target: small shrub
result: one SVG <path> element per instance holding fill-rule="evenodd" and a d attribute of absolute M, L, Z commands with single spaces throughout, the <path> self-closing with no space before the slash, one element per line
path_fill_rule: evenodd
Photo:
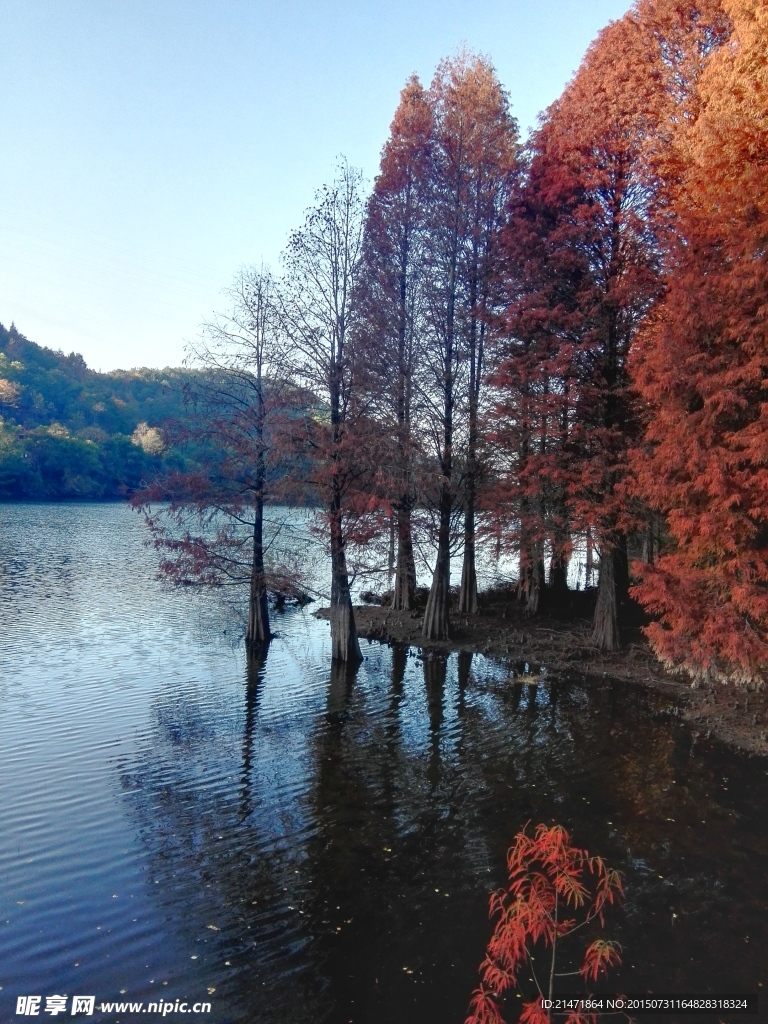
<path fill-rule="evenodd" d="M 556 1019 L 568 1024 L 595 1024 L 598 1014 L 575 1010 L 559 1013 L 550 1013 L 541 1002 L 554 996 L 557 979 L 580 976 L 584 982 L 593 981 L 621 962 L 619 944 L 598 937 L 589 942 L 589 933 L 604 925 L 604 911 L 624 898 L 620 872 L 608 868 L 602 859 L 572 845 L 570 835 L 562 826 L 537 825 L 532 838 L 525 828 L 518 834 L 508 856 L 509 885 L 490 896 L 490 916 L 497 920 L 480 969 L 481 983 L 472 996 L 466 1024 L 504 1024 L 500 1001 L 508 990 L 518 986 L 521 970 L 531 977 L 538 992 L 532 1001 L 523 1002 L 518 1024 L 549 1024 Z"/>

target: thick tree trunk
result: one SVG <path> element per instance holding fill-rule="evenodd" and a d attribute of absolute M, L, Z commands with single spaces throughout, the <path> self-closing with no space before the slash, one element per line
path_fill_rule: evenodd
<path fill-rule="evenodd" d="M 396 610 L 409 610 L 415 606 L 416 576 L 411 527 L 410 508 L 407 502 L 397 510 L 397 558 L 392 608 Z"/>
<path fill-rule="evenodd" d="M 330 611 L 330 622 L 332 653 L 332 659 L 354 663 L 362 660 L 350 592 L 345 556 L 342 548 L 332 559 L 332 585 Z"/>
<path fill-rule="evenodd" d="M 520 572 L 517 590 L 518 599 L 524 603 L 525 614 L 531 616 L 538 614 L 542 587 L 545 583 L 542 547 L 541 543 L 530 539 L 530 535 L 525 526 L 521 524 L 520 543 Z M 527 505 L 523 504 L 523 512 L 528 513 Z"/>
<path fill-rule="evenodd" d="M 270 631 L 268 601 L 264 575 L 263 530 L 263 500 L 259 496 L 254 503 L 253 547 L 248 616 L 246 631 L 246 642 L 250 644 L 267 644 L 272 635 Z"/>
<path fill-rule="evenodd" d="M 525 609 L 526 615 L 533 616 L 538 614 L 541 596 L 541 592 L 544 582 L 544 567 L 543 558 L 539 549 L 539 545 L 535 545 L 533 553 L 532 564 L 529 571 Z"/>
<path fill-rule="evenodd" d="M 564 603 L 567 599 L 568 595 L 568 557 L 562 550 L 558 553 L 553 555 L 550 565 L 550 577 L 549 588 L 555 603 L 560 604 Z"/>
<path fill-rule="evenodd" d="M 619 625 L 619 599 L 617 581 L 617 565 L 620 555 L 613 546 L 603 541 L 599 566 L 599 580 L 597 601 L 594 614 L 592 639 L 599 649 L 608 652 L 621 650 L 621 641 Z"/>
<path fill-rule="evenodd" d="M 422 634 L 425 639 L 434 640 L 444 640 L 450 637 L 450 518 L 452 501 L 449 482 L 444 482 L 440 505 L 440 520 L 437 559 L 423 624 Z"/>
<path fill-rule="evenodd" d="M 345 551 L 341 527 L 340 499 L 334 493 L 331 520 L 331 562 L 332 578 L 330 612 L 330 622 L 332 653 L 332 659 L 355 664 L 362 660 L 352 605 Z"/>

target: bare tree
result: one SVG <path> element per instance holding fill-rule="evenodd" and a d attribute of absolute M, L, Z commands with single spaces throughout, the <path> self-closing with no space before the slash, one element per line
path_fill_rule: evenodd
<path fill-rule="evenodd" d="M 241 271 L 229 293 L 232 303 L 232 311 L 205 324 L 202 345 L 189 353 L 201 365 L 223 371 L 222 380 L 236 384 L 227 393 L 251 423 L 250 435 L 254 450 L 254 472 L 251 492 L 253 512 L 250 593 L 246 641 L 265 642 L 270 634 L 264 555 L 264 507 L 267 485 L 267 429 L 269 414 L 282 406 L 285 393 L 284 354 L 274 327 L 274 283 L 269 270 L 263 267 Z M 268 395 L 266 387 L 267 372 L 270 378 Z"/>
<path fill-rule="evenodd" d="M 146 510 L 157 547 L 166 552 L 161 566 L 168 577 L 179 582 L 197 581 L 213 585 L 228 583 L 250 587 L 245 641 L 262 645 L 271 639 L 267 591 L 298 592 L 300 571 L 278 536 L 290 525 L 282 523 L 265 542 L 265 504 L 271 494 L 273 481 L 285 474 L 285 467 L 279 467 L 281 422 L 291 418 L 299 397 L 286 381 L 283 350 L 274 327 L 274 282 L 266 267 L 242 269 L 227 294 L 231 302 L 229 311 L 204 324 L 200 339 L 188 347 L 186 364 L 200 370 L 187 387 L 186 401 L 194 414 L 178 439 L 206 450 L 206 470 L 174 474 L 137 498 Z M 170 498 L 170 506 L 152 512 L 151 503 L 158 498 Z"/>
<path fill-rule="evenodd" d="M 356 414 L 356 294 L 361 265 L 365 206 L 360 172 L 342 160 L 335 180 L 317 192 L 315 205 L 307 212 L 303 226 L 292 233 L 284 256 L 285 278 L 280 294 L 280 323 L 291 352 L 292 371 L 297 382 L 311 392 L 321 404 L 307 421 L 306 437 L 317 472 L 315 482 L 322 495 L 329 533 L 332 572 L 330 618 L 333 659 L 352 662 L 362 659 L 352 606 L 347 558 L 346 514 L 361 468 L 352 430 Z"/>

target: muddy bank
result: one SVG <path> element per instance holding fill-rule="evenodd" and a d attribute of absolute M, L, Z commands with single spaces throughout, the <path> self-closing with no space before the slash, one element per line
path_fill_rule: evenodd
<path fill-rule="evenodd" d="M 472 651 L 496 657 L 510 664 L 510 670 L 520 674 L 527 666 L 533 675 L 544 665 L 548 680 L 564 675 L 587 683 L 605 678 L 617 679 L 654 688 L 670 696 L 674 702 L 672 712 L 690 724 L 696 737 L 707 738 L 714 737 L 748 753 L 768 756 L 768 689 L 756 692 L 719 685 L 692 687 L 683 678 L 671 675 L 658 664 L 638 627 L 625 632 L 625 650 L 612 654 L 603 654 L 590 642 L 591 624 L 588 619 L 559 620 L 554 618 L 527 619 L 512 606 L 471 616 L 457 615 L 452 618 L 452 637 L 450 641 L 424 641 L 421 634 L 422 611 L 400 612 L 374 605 L 361 605 L 354 609 L 360 637 L 387 643 L 403 643 L 429 651 Z M 327 609 L 320 609 L 315 615 L 327 619 Z"/>

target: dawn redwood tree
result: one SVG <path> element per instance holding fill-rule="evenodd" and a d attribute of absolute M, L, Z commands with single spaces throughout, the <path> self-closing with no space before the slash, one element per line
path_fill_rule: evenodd
<path fill-rule="evenodd" d="M 627 358 L 634 335 L 659 287 L 659 251 L 648 209 L 653 197 L 654 185 L 643 142 L 655 129 L 646 95 L 653 92 L 653 80 L 638 73 L 639 32 L 633 19 L 621 19 L 602 32 L 552 115 L 548 145 L 552 154 L 563 161 L 583 202 L 577 212 L 590 272 L 590 286 L 581 294 L 582 333 L 575 351 L 577 383 L 573 390 L 574 420 L 569 439 L 569 497 L 576 521 L 593 528 L 600 554 L 600 570 L 593 639 L 603 651 L 620 648 L 619 612 L 628 589 L 626 504 L 619 488 L 626 468 L 628 446 L 634 427 L 633 400 L 627 375 Z"/>
<path fill-rule="evenodd" d="M 626 17 L 606 28 L 591 47 L 577 75 L 548 114 L 530 147 L 531 167 L 522 197 L 516 196 L 505 236 L 511 297 L 507 327 L 510 337 L 499 383 L 506 377 L 520 405 L 516 432 L 520 440 L 518 490 L 523 571 L 532 576 L 525 589 L 533 593 L 541 568 L 541 544 L 548 541 L 561 574 L 569 530 L 593 531 L 600 554 L 600 577 L 593 636 L 600 649 L 612 650 L 620 647 L 619 610 L 628 592 L 627 533 L 643 521 L 624 489 L 630 446 L 636 431 L 636 402 L 628 379 L 627 358 L 636 333 L 660 289 L 669 224 L 665 174 L 671 173 L 662 142 L 675 123 L 689 117 L 691 95 L 706 58 L 725 32 L 723 13 L 712 1 L 641 0 Z"/>
<path fill-rule="evenodd" d="M 474 111 L 474 120 L 465 142 L 467 170 L 467 208 L 464 244 L 460 268 L 464 283 L 466 307 L 463 318 L 463 357 L 466 362 L 466 448 L 462 492 L 464 511 L 464 552 L 458 611 L 470 614 L 477 613 L 476 537 L 476 509 L 480 468 L 479 447 L 481 438 L 480 423 L 486 374 L 486 355 L 488 320 L 498 301 L 499 236 L 505 210 L 518 170 L 517 122 L 510 116 L 508 99 L 492 67 L 486 60 L 476 58 L 456 83 L 453 108 Z"/>
<path fill-rule="evenodd" d="M 404 611 L 414 606 L 416 583 L 411 514 L 416 499 L 414 481 L 414 457 L 419 447 L 414 432 L 415 379 L 423 330 L 424 252 L 426 225 L 425 193 L 433 118 L 425 91 L 415 75 L 406 81 L 382 154 L 380 168 L 367 209 L 361 294 L 363 324 L 361 336 L 366 383 L 380 424 L 392 439 L 392 457 L 387 466 L 391 504 L 396 520 L 397 549 L 392 607 Z"/>
<path fill-rule="evenodd" d="M 516 166 L 516 123 L 509 113 L 507 99 L 491 65 L 482 57 L 466 53 L 440 63 L 429 91 L 434 124 L 428 196 L 429 209 L 428 282 L 426 293 L 427 325 L 424 384 L 427 430 L 433 442 L 438 469 L 436 486 L 438 521 L 436 564 L 424 618 L 423 633 L 427 639 L 443 639 L 449 634 L 451 520 L 456 498 L 455 467 L 456 428 L 464 394 L 468 413 L 466 476 L 465 560 L 462 605 L 468 610 L 476 610 L 476 582 L 474 548 L 479 396 L 483 375 L 485 331 L 484 305 L 489 301 L 493 244 L 506 189 Z M 466 369 L 467 390 L 463 391 L 462 369 Z"/>
<path fill-rule="evenodd" d="M 300 574 L 293 560 L 274 546 L 268 559 L 266 555 L 264 510 L 266 501 L 275 495 L 275 478 L 284 475 L 279 438 L 302 400 L 296 391 L 285 382 L 285 353 L 274 325 L 274 283 L 267 268 L 243 269 L 228 292 L 231 308 L 204 325 L 200 340 L 188 346 L 187 363 L 198 371 L 185 391 L 192 427 L 179 428 L 176 440 L 204 452 L 208 469 L 170 475 L 135 497 L 134 502 L 145 509 L 156 547 L 165 553 L 160 566 L 168 577 L 178 582 L 196 581 L 211 585 L 233 584 L 249 586 L 249 600 L 245 639 L 250 644 L 265 644 L 270 638 L 268 591 L 297 592 Z M 157 502 L 169 499 L 169 505 L 158 508 Z"/>
<path fill-rule="evenodd" d="M 334 181 L 317 192 L 316 205 L 307 212 L 303 226 L 291 234 L 284 256 L 285 276 L 280 293 L 279 309 L 280 325 L 290 350 L 293 377 L 321 403 L 314 417 L 308 419 L 306 437 L 318 475 L 314 482 L 322 495 L 329 533 L 332 577 L 331 585 L 330 620 L 333 659 L 351 662 L 362 660 L 352 605 L 347 558 L 346 514 L 361 470 L 361 454 L 354 432 L 358 393 L 358 372 L 356 342 L 360 335 L 358 296 L 361 272 L 365 207 L 360 172 L 344 161 Z"/>
<path fill-rule="evenodd" d="M 463 186 L 466 178 L 465 140 L 470 128 L 471 112 L 463 109 L 452 110 L 455 87 L 466 65 L 466 58 L 460 57 L 452 61 L 444 61 L 438 68 L 430 90 L 434 121 L 434 146 L 430 165 L 429 206 L 430 243 L 427 251 L 428 271 L 427 307 L 428 335 L 425 350 L 425 426 L 432 443 L 438 468 L 436 485 L 438 525 L 436 561 L 423 622 L 423 634 L 426 639 L 446 639 L 449 635 L 451 520 L 454 503 L 454 421 L 461 350 L 458 330 L 461 298 L 459 268 L 463 236 L 466 192 Z"/>
<path fill-rule="evenodd" d="M 547 153 L 545 125 L 533 140 L 527 174 L 511 198 L 502 235 L 500 271 L 507 285 L 507 307 L 494 322 L 494 363 L 489 380 L 495 404 L 487 419 L 488 436 L 494 447 L 493 467 L 485 498 L 498 529 L 501 543 L 519 555 L 519 592 L 529 614 L 537 613 L 545 576 L 544 557 L 546 545 L 551 552 L 550 583 L 553 589 L 566 589 L 571 537 L 567 482 L 568 441 L 574 418 L 573 407 L 578 364 L 574 354 L 585 332 L 584 304 L 592 289 L 589 261 L 582 244 L 583 231 L 578 214 L 584 199 L 567 167 Z"/>
<path fill-rule="evenodd" d="M 647 409 L 646 445 L 634 459 L 639 488 L 646 501 L 666 515 L 672 544 L 656 565 L 640 567 L 641 581 L 635 592 L 646 608 L 660 618 L 646 629 L 655 651 L 668 666 L 702 677 L 748 683 L 765 681 L 768 652 L 768 409 L 765 399 L 768 362 L 768 11 L 762 0 L 724 0 L 723 7 L 734 23 L 731 42 L 712 55 L 700 83 L 700 115 L 692 125 L 681 124 L 676 144 L 683 169 L 673 208 L 680 237 L 665 294 L 637 346 L 634 360 L 635 382 Z"/>

